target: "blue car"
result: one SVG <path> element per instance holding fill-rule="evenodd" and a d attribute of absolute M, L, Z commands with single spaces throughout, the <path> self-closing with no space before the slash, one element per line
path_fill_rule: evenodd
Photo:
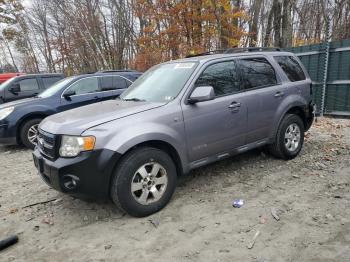
<path fill-rule="evenodd" d="M 58 82 L 34 98 L 30 98 L 7 103 L 0 105 L 0 144 L 9 145 L 22 144 L 31 149 L 35 147 L 37 140 L 38 124 L 46 117 L 64 111 L 90 104 L 116 98 L 136 80 L 141 74 L 139 71 L 105 71 L 92 74 L 87 74 L 69 77 Z"/>

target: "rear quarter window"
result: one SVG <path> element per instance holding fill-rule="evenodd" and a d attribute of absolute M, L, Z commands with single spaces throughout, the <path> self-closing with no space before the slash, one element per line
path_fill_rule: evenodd
<path fill-rule="evenodd" d="M 299 63 L 294 57 L 290 56 L 276 56 L 274 58 L 280 66 L 287 76 L 290 81 L 293 82 L 305 80 L 306 78 L 302 68 Z"/>

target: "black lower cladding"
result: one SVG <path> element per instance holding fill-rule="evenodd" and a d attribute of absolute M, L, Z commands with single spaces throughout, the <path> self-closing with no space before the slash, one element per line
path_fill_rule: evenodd
<path fill-rule="evenodd" d="M 306 116 L 306 122 L 305 131 L 308 131 L 311 127 L 314 121 L 314 119 L 316 112 L 316 105 L 314 103 L 310 102 L 308 107 L 306 107 L 305 112 L 304 112 Z"/>
<path fill-rule="evenodd" d="M 72 195 L 96 198 L 108 198 L 111 178 L 114 167 L 121 155 L 111 150 L 106 149 L 87 152 L 83 152 L 79 156 L 72 158 L 58 158 L 54 161 L 47 158 L 40 153 L 38 149 L 34 149 L 33 156 L 35 165 L 44 181 L 53 188 L 59 191 Z M 77 186 L 73 189 L 68 189 L 63 185 L 69 175 L 78 178 Z"/>

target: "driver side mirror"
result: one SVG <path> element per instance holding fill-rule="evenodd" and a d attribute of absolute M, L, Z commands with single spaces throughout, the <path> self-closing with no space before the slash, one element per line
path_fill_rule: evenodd
<path fill-rule="evenodd" d="M 76 94 L 76 92 L 72 90 L 69 90 L 63 94 L 63 97 L 67 100 L 71 100 L 71 96 L 77 95 Z"/>
<path fill-rule="evenodd" d="M 213 87 L 211 86 L 200 86 L 196 88 L 195 88 L 188 100 L 189 103 L 191 104 L 195 104 L 195 103 L 207 101 L 212 100 L 215 98 L 215 92 Z"/>
<path fill-rule="evenodd" d="M 10 92 L 14 94 L 17 94 L 21 92 L 20 84 L 18 83 L 16 83 L 12 85 L 9 89 Z"/>

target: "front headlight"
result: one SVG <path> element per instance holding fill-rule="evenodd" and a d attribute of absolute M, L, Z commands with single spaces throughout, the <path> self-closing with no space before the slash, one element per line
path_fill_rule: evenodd
<path fill-rule="evenodd" d="M 74 157 L 78 156 L 81 152 L 88 151 L 90 151 L 94 149 L 95 141 L 95 137 L 91 136 L 84 137 L 72 136 L 62 136 L 61 145 L 60 150 L 59 148 L 59 153 L 61 157 Z"/>
<path fill-rule="evenodd" d="M 0 111 L 0 120 L 3 120 L 4 119 L 14 111 L 14 107 L 10 107 L 2 109 Z"/>

